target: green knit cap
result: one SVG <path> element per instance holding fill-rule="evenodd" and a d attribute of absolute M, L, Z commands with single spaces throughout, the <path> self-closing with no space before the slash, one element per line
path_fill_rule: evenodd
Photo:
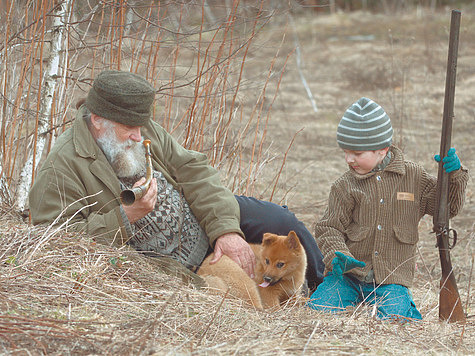
<path fill-rule="evenodd" d="M 85 106 L 93 113 L 101 117 L 130 126 L 144 126 L 150 119 L 153 101 L 155 94 L 155 89 L 149 82 L 139 75 L 130 72 L 113 70 L 105 70 L 96 77 L 86 99 Z"/>
<path fill-rule="evenodd" d="M 382 149 L 390 146 L 392 141 L 393 131 L 390 119 L 382 107 L 370 99 L 362 97 L 347 109 L 338 126 L 337 131 L 337 142 L 342 149 L 358 151 L 372 151 Z"/>

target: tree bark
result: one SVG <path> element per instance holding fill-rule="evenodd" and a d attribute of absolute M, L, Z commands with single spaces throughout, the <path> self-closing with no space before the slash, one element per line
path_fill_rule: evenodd
<path fill-rule="evenodd" d="M 33 178 L 33 167 L 36 169 L 47 142 L 45 133 L 50 129 L 50 117 L 54 94 L 57 82 L 57 78 L 60 78 L 59 71 L 59 66 L 63 41 L 63 35 L 67 16 L 71 0 L 66 0 L 58 3 L 53 15 L 53 22 L 51 30 L 50 48 L 49 57 L 45 70 L 43 91 L 41 97 L 40 113 L 38 119 L 38 138 L 36 144 L 36 151 L 32 150 L 26 161 L 20 174 L 20 181 L 17 192 L 17 210 L 23 211 L 27 204 L 28 194 Z"/>

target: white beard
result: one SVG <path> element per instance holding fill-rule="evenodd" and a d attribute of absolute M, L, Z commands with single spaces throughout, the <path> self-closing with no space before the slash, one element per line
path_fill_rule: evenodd
<path fill-rule="evenodd" d="M 145 149 L 141 141 L 140 143 L 129 139 L 123 142 L 119 142 L 115 132 L 111 126 L 102 136 L 96 139 L 97 143 L 102 150 L 116 174 L 120 178 L 127 178 L 144 176 L 146 171 L 146 164 Z"/>

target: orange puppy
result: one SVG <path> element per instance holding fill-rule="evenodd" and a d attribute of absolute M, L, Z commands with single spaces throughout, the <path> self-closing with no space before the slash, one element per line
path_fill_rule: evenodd
<path fill-rule="evenodd" d="M 233 296 L 248 302 L 258 309 L 275 307 L 280 305 L 298 292 L 305 280 L 305 274 L 307 263 L 306 254 L 295 232 L 291 231 L 286 237 L 269 233 L 264 233 L 262 244 L 250 244 L 256 258 L 255 278 L 251 279 L 237 264 L 225 255 L 217 263 L 210 265 L 209 261 L 213 258 L 213 253 L 204 260 L 198 272 L 207 281 L 210 288 L 216 289 L 221 292 L 226 292 L 229 288 L 229 294 Z"/>

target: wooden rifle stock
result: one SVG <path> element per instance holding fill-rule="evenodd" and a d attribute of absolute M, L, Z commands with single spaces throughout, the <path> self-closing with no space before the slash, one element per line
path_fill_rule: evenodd
<path fill-rule="evenodd" d="M 447 153 L 451 146 L 451 140 L 455 90 L 459 30 L 461 13 L 457 10 L 452 10 L 451 20 L 449 46 L 444 106 L 440 154 L 441 160 L 438 167 L 437 194 L 437 203 L 435 212 L 433 218 L 433 230 L 436 234 L 442 273 L 440 284 L 439 305 L 439 319 L 451 322 L 460 322 L 465 323 L 466 318 L 458 291 L 452 266 L 450 256 L 450 249 L 456 244 L 456 231 L 449 228 L 449 173 L 444 172 L 442 158 L 447 156 Z M 453 242 L 451 246 L 449 239 L 453 237 Z"/>

